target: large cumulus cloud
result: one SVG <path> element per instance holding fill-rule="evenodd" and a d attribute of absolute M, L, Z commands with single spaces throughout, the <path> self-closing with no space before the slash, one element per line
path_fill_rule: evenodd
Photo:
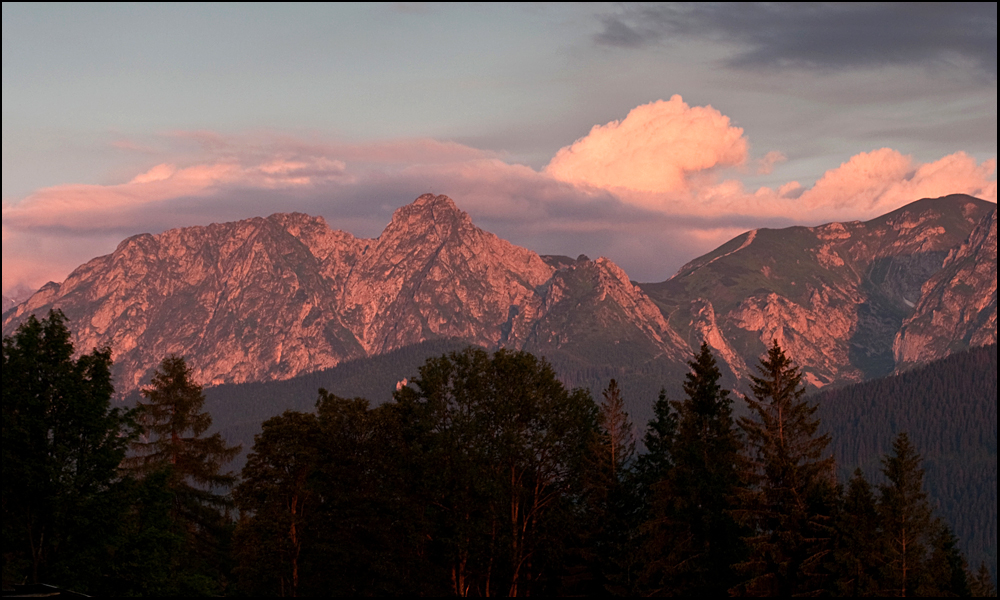
<path fill-rule="evenodd" d="M 640 192 L 667 193 L 685 191 L 689 186 L 688 175 L 720 166 L 735 166 L 747 162 L 748 144 L 742 129 L 731 125 L 730 119 L 711 107 L 689 107 L 678 94 L 667 101 L 658 101 L 635 108 L 622 120 L 594 126 L 587 136 L 560 150 L 544 170 L 559 180 L 605 188 L 621 188 Z"/>

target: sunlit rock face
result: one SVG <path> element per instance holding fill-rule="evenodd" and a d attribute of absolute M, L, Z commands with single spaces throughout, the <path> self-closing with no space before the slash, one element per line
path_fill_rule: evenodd
<path fill-rule="evenodd" d="M 957 263 L 948 254 L 957 250 L 995 205 L 963 195 L 922 200 L 869 222 L 835 223 L 813 228 L 797 227 L 780 230 L 761 230 L 745 233 L 710 254 L 693 261 L 667 282 L 642 287 L 662 307 L 672 327 L 687 339 L 706 339 L 733 371 L 745 379 L 774 339 L 802 366 L 808 383 L 817 387 L 886 375 L 896 370 L 900 330 L 926 302 L 937 278 L 943 277 L 942 265 Z M 981 272 L 987 272 L 992 252 L 992 279 L 971 290 L 961 302 L 952 302 L 953 309 L 974 305 L 987 315 L 992 297 L 993 322 L 986 315 L 974 319 L 976 334 L 965 334 L 964 341 L 926 350 L 922 339 L 913 343 L 922 353 L 915 362 L 935 359 L 983 340 L 996 339 L 996 249 L 994 232 L 992 251 L 987 241 L 982 244 Z M 953 341 L 957 333 L 944 336 Z"/>
<path fill-rule="evenodd" d="M 680 344 L 657 308 L 613 263 L 604 259 L 560 270 L 592 270 L 569 291 L 564 277 L 554 280 L 556 269 L 536 254 L 480 229 L 448 197 L 427 195 L 398 210 L 378 239 L 367 240 L 329 229 L 323 219 L 293 214 L 137 236 L 124 241 L 114 253 L 83 265 L 61 284 L 50 283 L 4 321 L 5 336 L 31 314 L 43 316 L 53 307 L 66 312 L 78 350 L 108 346 L 113 349 L 118 390 L 127 392 L 144 384 L 163 357 L 174 354 L 186 356 L 197 380 L 210 384 L 285 379 L 352 359 L 379 354 L 431 339 L 455 338 L 486 347 L 540 348 L 551 335 L 538 327 L 563 317 L 598 320 L 613 337 L 607 344 L 641 344 L 642 351 L 681 357 Z M 572 304 L 583 285 L 592 305 Z M 575 334 L 569 345 L 591 339 Z"/>
<path fill-rule="evenodd" d="M 396 211 L 390 223 L 376 241 L 370 242 L 355 264 L 343 289 L 342 304 L 346 322 L 367 353 L 378 354 L 433 338 L 458 338 L 489 346 L 505 343 L 517 346 L 523 341 L 542 301 L 538 290 L 555 272 L 536 253 L 516 246 L 474 226 L 467 214 L 457 209 L 452 200 L 443 196 L 426 195 Z"/>
<path fill-rule="evenodd" d="M 3 323 L 5 335 L 30 314 L 42 316 L 52 308 L 59 308 L 67 315 L 78 351 L 110 345 L 113 352 L 117 388 L 127 392 L 144 382 L 162 358 L 172 353 L 188 357 L 196 379 L 206 384 L 287 378 L 305 371 L 332 366 L 347 358 L 364 356 L 364 351 L 343 323 L 333 290 L 344 285 L 351 265 L 365 246 L 348 234 L 329 230 L 323 220 L 303 215 L 276 215 L 234 223 L 172 230 L 159 235 L 139 235 L 123 241 L 112 255 L 97 258 L 75 270 L 62 284 L 48 283 Z"/>
<path fill-rule="evenodd" d="M 912 315 L 907 318 L 895 339 L 894 350 L 898 368 L 903 369 L 945 356 L 951 353 L 972 347 L 997 343 L 997 213 L 994 209 L 974 230 L 967 241 L 949 254 L 941 270 L 924 284 L 921 298 Z"/>
<path fill-rule="evenodd" d="M 521 349 L 580 365 L 643 365 L 657 360 L 680 368 L 705 340 L 728 370 L 745 381 L 768 345 L 776 339 L 803 368 L 813 387 L 860 380 L 996 339 L 996 205 L 963 196 L 919 201 L 874 221 L 748 232 L 684 267 L 672 280 L 658 284 L 637 285 L 610 259 L 543 257 L 480 229 L 446 196 L 425 195 L 398 210 L 378 239 L 362 239 L 329 228 L 322 218 L 288 214 L 128 238 L 111 254 L 82 265 L 60 284 L 50 283 L 4 316 L 3 333 L 8 335 L 31 314 L 43 316 L 53 307 L 65 311 L 79 351 L 108 346 L 114 351 L 116 386 L 125 393 L 144 385 L 159 362 L 170 353 L 186 356 L 198 382 L 213 384 L 284 379 L 436 339 L 455 339 L 485 347 Z"/>

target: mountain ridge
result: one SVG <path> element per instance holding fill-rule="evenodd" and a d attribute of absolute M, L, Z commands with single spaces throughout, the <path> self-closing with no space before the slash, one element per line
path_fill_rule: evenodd
<path fill-rule="evenodd" d="M 917 309 L 947 265 L 967 264 L 960 248 L 968 241 L 986 266 L 992 249 L 993 278 L 984 273 L 970 297 L 993 299 L 993 321 L 980 326 L 977 341 L 996 342 L 995 205 L 963 195 L 920 200 L 871 221 L 749 231 L 689 263 L 664 283 L 636 284 L 609 258 L 541 256 L 481 229 L 449 197 L 426 194 L 396 211 L 379 237 L 367 240 L 332 228 L 320 217 L 291 213 L 129 237 L 111 254 L 82 264 L 64 282 L 48 284 L 3 318 L 3 333 L 8 336 L 27 316 L 59 307 L 70 319 L 77 348 L 113 347 L 116 382 L 124 393 L 141 387 L 162 358 L 172 353 L 187 356 L 197 380 L 210 385 L 284 379 L 437 339 L 458 339 L 482 347 L 527 350 L 580 368 L 683 372 L 692 350 L 706 340 L 719 355 L 734 384 L 746 379 L 769 340 L 777 339 L 802 366 L 811 387 L 850 383 L 893 372 L 897 365 L 895 340 L 918 326 Z M 961 330 L 930 343 L 922 363 L 976 343 Z M 970 243 L 970 236 L 993 211 L 993 243 Z M 951 299 L 946 310 L 962 311 Z"/>

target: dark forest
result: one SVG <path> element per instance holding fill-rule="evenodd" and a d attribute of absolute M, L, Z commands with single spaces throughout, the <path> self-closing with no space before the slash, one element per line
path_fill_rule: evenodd
<path fill-rule="evenodd" d="M 927 396 L 936 396 L 940 414 L 893 410 L 892 379 L 807 398 L 800 370 L 775 343 L 761 359 L 745 400 L 747 415 L 734 416 L 735 394 L 724 389 L 715 359 L 707 345 L 691 358 L 681 397 L 656 399 L 651 421 L 637 428 L 630 420 L 619 382 L 611 379 L 597 400 L 586 389 L 567 390 L 546 361 L 527 353 L 466 348 L 429 359 L 390 402 L 375 406 L 320 390 L 313 411 L 288 411 L 263 423 L 240 474 L 227 467 L 241 450 L 213 432 L 204 396 L 181 357 L 166 357 L 135 408 L 115 407 L 108 348 L 75 357 L 65 319 L 57 310 L 41 321 L 32 318 L 3 342 L 3 588 L 39 582 L 94 595 L 133 596 L 444 596 L 688 596 L 995 596 L 996 379 L 991 417 L 963 407 L 962 399 L 979 392 L 955 384 L 962 362 L 916 375 Z M 985 488 L 970 497 L 951 490 L 935 490 L 943 504 L 988 502 L 992 484 L 992 566 L 980 522 L 950 522 L 923 482 L 926 468 L 961 470 L 950 482 L 978 481 Z M 985 418 L 992 424 L 992 456 L 979 450 L 989 439 L 966 440 Z M 955 432 L 955 446 L 929 446 L 931 427 Z M 829 410 L 854 416 L 854 425 L 822 426 Z M 834 439 L 865 439 L 858 427 L 876 431 L 878 444 L 833 444 Z M 959 536 L 973 536 L 980 561 L 969 565 Z M 996 346 L 970 360 L 996 360 Z M 948 515 L 974 510 L 946 505 Z M 930 404 L 910 398 L 914 408 Z"/>

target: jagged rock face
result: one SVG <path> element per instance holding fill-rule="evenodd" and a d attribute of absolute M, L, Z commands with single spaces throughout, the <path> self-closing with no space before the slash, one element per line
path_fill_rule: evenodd
<path fill-rule="evenodd" d="M 524 349 L 543 355 L 561 354 L 570 356 L 586 364 L 629 363 L 644 362 L 662 357 L 674 361 L 688 360 L 690 352 L 686 344 L 669 325 L 660 310 L 642 290 L 630 281 L 622 269 L 606 258 L 600 258 L 595 261 L 581 260 L 559 269 L 545 287 L 537 321 Z"/>
<path fill-rule="evenodd" d="M 474 226 L 467 214 L 458 210 L 449 198 L 427 195 L 396 211 L 391 222 L 379 238 L 373 242 L 353 268 L 343 296 L 343 305 L 347 321 L 368 353 L 377 354 L 437 337 L 459 338 L 486 345 L 522 343 L 541 304 L 541 298 L 536 290 L 552 276 L 554 269 L 533 252 L 513 245 Z"/>
<path fill-rule="evenodd" d="M 919 201 L 870 222 L 835 223 L 813 228 L 797 227 L 781 230 L 757 230 L 741 235 L 712 253 L 693 261 L 666 283 L 642 286 L 669 316 L 670 325 L 693 343 L 698 338 L 708 341 L 736 374 L 745 378 L 772 340 L 777 340 L 803 368 L 807 382 L 816 387 L 859 380 L 891 373 L 895 367 L 893 344 L 896 334 L 921 300 L 923 285 L 940 270 L 950 250 L 960 245 L 986 213 L 996 206 L 964 195 Z"/>
<path fill-rule="evenodd" d="M 110 346 L 114 352 L 117 389 L 128 392 L 144 384 L 161 359 L 171 353 L 186 356 L 197 380 L 209 384 L 285 379 L 355 358 L 377 355 L 431 339 L 455 338 L 483 346 L 522 348 L 553 336 L 549 328 L 567 320 L 601 324 L 609 330 L 603 342 L 645 353 L 680 356 L 680 343 L 656 307 L 617 266 L 605 259 L 553 266 L 534 253 L 479 229 L 447 197 L 426 195 L 397 211 L 379 238 L 367 241 L 329 228 L 322 219 L 293 214 L 137 236 L 124 241 L 114 253 L 81 266 L 62 284 L 49 284 L 3 321 L 6 336 L 31 314 L 41 316 L 58 307 L 70 318 L 77 349 Z M 568 336 L 570 346 L 582 344 L 601 353 L 582 332 Z M 572 303 L 581 292 L 593 301 L 586 309 Z"/>
<path fill-rule="evenodd" d="M 236 382 L 290 377 L 302 372 L 336 365 L 346 358 L 364 356 L 364 351 L 343 324 L 330 289 L 346 278 L 346 268 L 319 260 L 311 247 L 346 261 L 354 260 L 363 247 L 350 235 L 329 231 L 321 220 L 303 215 L 277 215 L 269 218 L 169 231 L 157 236 L 139 235 L 122 242 L 113 254 L 98 258 L 77 269 L 64 283 L 45 286 L 3 322 L 5 335 L 31 314 L 45 315 L 50 308 L 60 308 L 69 318 L 77 350 L 108 346 L 114 350 L 116 385 L 125 392 L 143 383 L 163 357 L 174 354 L 190 357 L 195 379 L 205 383 Z"/>
<path fill-rule="evenodd" d="M 914 314 L 907 319 L 895 339 L 894 350 L 898 370 L 947 356 L 952 353 L 973 347 L 997 343 L 997 213 L 994 209 L 976 228 L 965 243 L 949 254 L 940 272 L 928 280 L 923 287 L 922 298 L 916 306 Z"/>
<path fill-rule="evenodd" d="M 353 359 L 377 355 L 429 340 L 456 339 L 486 347 L 524 349 L 580 367 L 642 368 L 656 361 L 678 371 L 705 340 L 733 374 L 745 378 L 774 338 L 803 366 L 807 381 L 816 387 L 886 374 L 900 364 L 935 359 L 956 348 L 996 341 L 996 205 L 962 196 L 920 201 L 873 221 L 748 232 L 684 267 L 674 278 L 661 284 L 635 285 L 611 260 L 539 256 L 480 229 L 447 197 L 426 195 L 398 210 L 378 239 L 368 240 L 330 229 L 322 219 L 294 213 L 126 239 L 114 253 L 82 265 L 62 284 L 51 283 L 4 316 L 3 333 L 8 335 L 31 314 L 43 316 L 54 307 L 68 315 L 78 351 L 109 345 L 114 352 L 117 389 L 127 392 L 143 385 L 159 362 L 170 353 L 186 356 L 197 380 L 209 384 L 286 379 Z"/>

